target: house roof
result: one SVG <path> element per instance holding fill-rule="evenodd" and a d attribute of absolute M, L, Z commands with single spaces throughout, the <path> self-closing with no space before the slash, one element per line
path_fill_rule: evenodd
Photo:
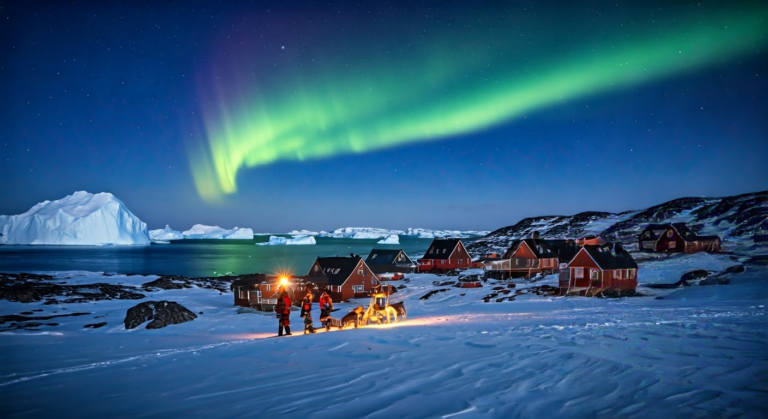
<path fill-rule="evenodd" d="M 258 274 L 254 274 L 242 276 L 234 281 L 230 286 L 230 290 L 233 291 L 237 289 L 238 287 L 242 287 L 250 289 L 254 289 L 256 285 L 261 283 L 267 280 L 267 274 L 256 273 Z"/>
<path fill-rule="evenodd" d="M 655 232 L 653 233 L 666 231 L 667 229 L 672 228 L 686 241 L 698 241 L 719 240 L 719 236 L 699 236 L 695 233 L 684 223 L 680 222 L 681 223 L 653 224 L 648 225 L 643 231 L 640 236 L 642 241 L 642 236 L 645 232 L 650 231 Z M 654 233 L 650 239 L 658 239 L 658 236 Z"/>
<path fill-rule="evenodd" d="M 442 239 L 434 238 L 429 248 L 422 259 L 448 259 L 461 240 L 459 239 Z"/>
<path fill-rule="evenodd" d="M 315 260 L 320 265 L 322 274 L 310 271 L 309 275 L 314 278 L 310 280 L 317 282 L 324 282 L 321 280 L 315 280 L 314 277 L 321 276 L 327 277 L 327 284 L 335 286 L 340 286 L 344 284 L 362 259 L 360 256 L 348 257 L 340 257 L 319 257 Z"/>
<path fill-rule="evenodd" d="M 602 270 L 625 269 L 637 269 L 638 265 L 627 251 L 617 246 L 612 251 L 610 246 L 585 245 L 583 248 L 592 258 L 595 262 Z"/>
<path fill-rule="evenodd" d="M 557 253 L 552 248 L 548 242 L 557 243 L 553 240 L 534 239 L 530 238 L 529 239 L 515 240 L 512 244 L 507 252 L 505 252 L 505 256 L 513 253 L 525 242 L 532 251 L 536 258 L 552 258 L 557 257 Z"/>
<path fill-rule="evenodd" d="M 400 249 L 372 249 L 365 261 L 367 265 L 371 266 L 394 265 L 396 261 L 396 257 L 402 252 L 406 260 L 404 262 L 413 264 L 412 260 Z"/>

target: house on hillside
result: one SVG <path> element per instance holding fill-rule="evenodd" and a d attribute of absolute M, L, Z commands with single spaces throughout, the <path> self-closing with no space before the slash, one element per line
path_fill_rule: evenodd
<path fill-rule="evenodd" d="M 540 273 L 559 269 L 559 261 L 558 254 L 556 249 L 566 244 L 566 240 L 544 240 L 536 238 L 528 238 L 530 239 L 515 240 L 507 251 L 503 254 L 499 260 L 493 261 L 485 267 L 486 277 L 498 279 L 521 278 L 529 278 L 533 275 Z"/>
<path fill-rule="evenodd" d="M 253 274 L 240 277 L 234 281 L 230 287 L 234 295 L 234 304 L 237 306 L 254 308 L 264 311 L 273 311 L 274 307 L 277 303 L 279 288 L 282 285 L 281 280 L 284 278 L 287 280 L 285 286 L 293 302 L 294 301 L 303 297 L 308 289 L 312 289 L 316 286 L 302 277 L 283 277 L 284 276 L 261 274 Z"/>
<path fill-rule="evenodd" d="M 434 238 L 424 256 L 418 260 L 418 268 L 419 272 L 443 272 L 455 269 L 464 269 L 469 268 L 472 262 L 471 257 L 460 239 L 452 239 Z"/>
<path fill-rule="evenodd" d="M 316 284 L 319 289 L 328 291 L 334 301 L 343 301 L 352 298 L 361 298 L 368 297 L 371 290 L 380 284 L 376 275 L 360 256 L 338 257 L 317 257 L 306 277 L 308 281 Z"/>
<path fill-rule="evenodd" d="M 605 246 L 587 245 L 580 248 L 576 255 L 570 262 L 567 270 L 561 270 L 559 279 L 560 295 L 605 296 L 610 296 L 630 295 L 634 294 L 637 284 L 637 272 L 638 266 L 630 254 L 619 245 L 610 245 Z"/>
<path fill-rule="evenodd" d="M 402 249 L 372 249 L 365 261 L 365 262 L 375 274 L 384 273 L 392 273 L 396 272 L 405 273 L 412 273 L 416 271 L 417 266 Z"/>
<path fill-rule="evenodd" d="M 674 223 L 670 224 L 649 224 L 638 237 L 638 249 L 641 251 L 677 253 L 693 253 L 702 251 L 711 252 L 718 252 L 721 250 L 722 242 L 718 236 L 699 236 L 692 231 L 683 223 Z"/>

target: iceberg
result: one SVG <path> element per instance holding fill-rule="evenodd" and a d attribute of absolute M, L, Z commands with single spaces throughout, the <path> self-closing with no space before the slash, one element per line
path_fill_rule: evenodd
<path fill-rule="evenodd" d="M 349 227 L 337 229 L 330 233 L 323 231 L 318 235 L 322 237 L 340 238 L 363 239 L 378 239 L 388 237 L 392 235 L 404 234 L 404 232 L 400 230 L 391 230 L 378 228 L 358 227 Z"/>
<path fill-rule="evenodd" d="M 188 230 L 182 233 L 184 239 L 253 239 L 253 230 L 249 228 L 240 228 L 236 227 L 231 230 L 224 229 L 218 226 L 208 226 L 200 224 L 197 224 Z"/>
<path fill-rule="evenodd" d="M 400 244 L 398 235 L 391 235 L 377 242 L 377 244 Z"/>
<path fill-rule="evenodd" d="M 315 245 L 316 241 L 314 237 L 310 235 L 302 235 L 291 238 L 282 237 L 276 236 L 270 236 L 269 242 L 263 243 L 257 243 L 257 245 Z"/>
<path fill-rule="evenodd" d="M 101 193 L 93 194 L 83 191 L 79 191 L 58 200 L 38 203 L 25 213 L 17 215 L 0 215 L 0 243 L 8 244 L 57 245 L 149 245 L 150 240 L 146 224 L 129 211 L 123 202 L 110 193 Z"/>
<path fill-rule="evenodd" d="M 321 233 L 307 230 L 294 230 L 286 234 L 296 236 L 316 236 L 320 234 L 322 234 Z M 321 232 L 324 233 L 326 232 Z"/>
<path fill-rule="evenodd" d="M 182 233 L 178 231 L 172 230 L 167 224 L 164 229 L 149 230 L 149 234 L 150 240 L 154 242 L 158 242 L 162 241 L 167 242 L 170 240 L 180 240 L 185 238 Z"/>
<path fill-rule="evenodd" d="M 448 237 L 455 238 L 467 238 L 484 236 L 490 233 L 489 231 L 469 231 L 447 230 L 432 230 L 420 228 L 408 228 L 403 235 L 420 238 L 444 238 Z"/>

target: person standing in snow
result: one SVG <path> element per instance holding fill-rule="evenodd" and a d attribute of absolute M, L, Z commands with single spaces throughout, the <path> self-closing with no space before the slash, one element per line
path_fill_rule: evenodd
<path fill-rule="evenodd" d="M 290 320 L 291 300 L 285 288 L 282 288 L 282 292 L 278 298 L 277 304 L 275 308 L 276 316 L 279 320 L 279 327 L 278 336 L 283 336 L 285 330 L 285 336 L 291 335 L 290 328 Z"/>
<path fill-rule="evenodd" d="M 307 290 L 307 294 L 302 301 L 302 308 L 301 315 L 304 319 L 304 334 L 311 333 L 315 333 L 311 312 L 312 304 L 312 300 L 313 296 L 310 290 Z"/>
<path fill-rule="evenodd" d="M 325 290 L 319 299 L 319 304 L 321 311 L 321 315 L 320 319 L 323 324 L 326 328 L 326 330 L 330 330 L 330 325 L 329 327 L 328 319 L 333 308 L 332 300 L 329 294 Z"/>

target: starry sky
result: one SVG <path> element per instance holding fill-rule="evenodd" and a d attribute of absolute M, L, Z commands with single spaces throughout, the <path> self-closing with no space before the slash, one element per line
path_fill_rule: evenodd
<path fill-rule="evenodd" d="M 126 3 L 73 1 L 67 2 L 0 2 L 0 159 L 0 214 L 20 214 L 39 201 L 57 199 L 78 190 L 113 193 L 151 228 L 187 229 L 193 224 L 250 227 L 259 232 L 366 226 L 391 228 L 496 229 L 529 216 L 640 209 L 682 196 L 723 196 L 768 189 L 768 51 L 768 6 L 761 2 L 580 2 L 572 6 L 538 1 L 492 2 L 138 2 Z"/>

